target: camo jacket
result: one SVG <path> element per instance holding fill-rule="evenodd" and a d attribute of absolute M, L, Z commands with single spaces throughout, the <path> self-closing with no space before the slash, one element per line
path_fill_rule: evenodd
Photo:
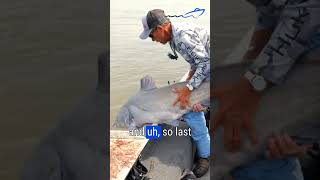
<path fill-rule="evenodd" d="M 184 23 L 177 23 L 172 25 L 172 39 L 170 42 L 170 46 L 180 54 L 190 65 L 190 69 L 196 71 L 190 80 L 189 80 L 188 84 L 193 86 L 195 88 L 199 87 L 203 80 L 210 78 L 210 32 L 203 28 L 192 24 Z"/>
<path fill-rule="evenodd" d="M 279 84 L 283 82 L 287 73 L 295 63 L 299 59 L 312 50 L 320 47 L 320 0 L 256 0 L 257 19 L 255 28 L 256 30 L 270 28 L 268 29 L 273 29 L 273 33 L 270 39 L 262 51 L 249 69 L 254 72 L 261 75 L 266 79 L 275 84 Z"/>

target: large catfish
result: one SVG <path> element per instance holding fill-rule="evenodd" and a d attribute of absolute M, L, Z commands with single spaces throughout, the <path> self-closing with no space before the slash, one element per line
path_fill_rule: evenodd
<path fill-rule="evenodd" d="M 186 86 L 186 82 L 181 82 L 159 88 L 156 87 L 155 82 L 151 76 L 146 76 L 141 79 L 141 87 L 139 91 L 134 95 L 130 97 L 127 103 L 123 105 L 119 112 L 116 120 L 113 126 L 116 127 L 128 127 L 129 129 L 133 129 L 141 127 L 146 124 L 152 124 L 154 123 L 159 124 L 164 123 L 172 125 L 177 125 L 178 121 L 177 120 L 187 113 L 192 110 L 191 106 L 181 110 L 179 104 L 172 106 L 178 95 L 172 90 Z M 208 105 L 210 96 L 210 81 L 208 80 L 203 82 L 198 88 L 192 91 L 190 98 L 190 105 L 197 103 Z"/>

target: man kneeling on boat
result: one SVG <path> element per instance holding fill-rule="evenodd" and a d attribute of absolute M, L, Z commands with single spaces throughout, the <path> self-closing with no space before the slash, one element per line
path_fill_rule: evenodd
<path fill-rule="evenodd" d="M 146 39 L 149 37 L 154 41 L 164 44 L 168 43 L 173 51 L 174 54 L 169 54 L 170 59 L 177 59 L 178 57 L 176 51 L 190 64 L 190 68 L 189 75 L 187 79 L 188 82 L 186 86 L 180 89 L 175 89 L 174 92 L 177 93 L 177 99 L 173 105 L 180 103 L 180 107 L 183 109 L 189 105 L 189 98 L 192 91 L 200 86 L 204 80 L 209 80 L 210 74 L 210 33 L 204 28 L 190 24 L 174 24 L 168 19 L 163 10 L 159 9 L 155 9 L 148 12 L 147 15 L 142 18 L 142 22 L 144 30 L 140 36 L 141 39 Z M 196 145 L 198 160 L 193 172 L 198 177 L 204 176 L 209 168 L 210 144 L 210 138 L 204 114 L 196 105 L 194 112 L 190 112 L 184 115 L 184 119 L 192 131 L 192 138 Z M 200 110 L 200 112 L 196 111 Z"/>

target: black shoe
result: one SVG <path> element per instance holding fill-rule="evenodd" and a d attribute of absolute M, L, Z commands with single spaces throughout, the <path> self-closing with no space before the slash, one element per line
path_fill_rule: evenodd
<path fill-rule="evenodd" d="M 198 158 L 197 164 L 196 165 L 193 170 L 193 172 L 197 178 L 199 178 L 206 174 L 209 168 L 210 163 L 209 162 L 209 158 Z"/>
<path fill-rule="evenodd" d="M 180 180 L 196 180 L 197 179 L 193 172 L 188 169 L 184 169 L 180 178 Z"/>

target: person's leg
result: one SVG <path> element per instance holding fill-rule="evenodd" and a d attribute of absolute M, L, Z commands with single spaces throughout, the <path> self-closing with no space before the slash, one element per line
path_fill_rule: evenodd
<path fill-rule="evenodd" d="M 263 179 L 274 180 L 304 180 L 303 175 L 302 173 L 300 164 L 298 159 L 293 157 L 289 157 L 291 158 L 278 159 L 268 160 L 262 160 L 256 161 L 250 164 L 236 169 L 231 173 L 234 180 L 259 180 Z"/>
<path fill-rule="evenodd" d="M 188 125 L 191 129 L 191 136 L 196 146 L 197 150 L 197 156 L 199 157 L 196 165 L 193 170 L 194 174 L 199 178 L 206 174 L 209 168 L 210 145 L 210 137 L 208 132 L 208 128 L 206 126 L 206 121 L 203 112 L 191 112 L 183 116 Z"/>
<path fill-rule="evenodd" d="M 208 128 L 206 126 L 206 121 L 203 112 L 191 112 L 183 116 L 188 125 L 191 129 L 191 132 L 192 138 L 196 146 L 197 150 L 197 155 L 202 158 L 208 158 L 210 155 L 210 137 L 208 132 Z"/>

